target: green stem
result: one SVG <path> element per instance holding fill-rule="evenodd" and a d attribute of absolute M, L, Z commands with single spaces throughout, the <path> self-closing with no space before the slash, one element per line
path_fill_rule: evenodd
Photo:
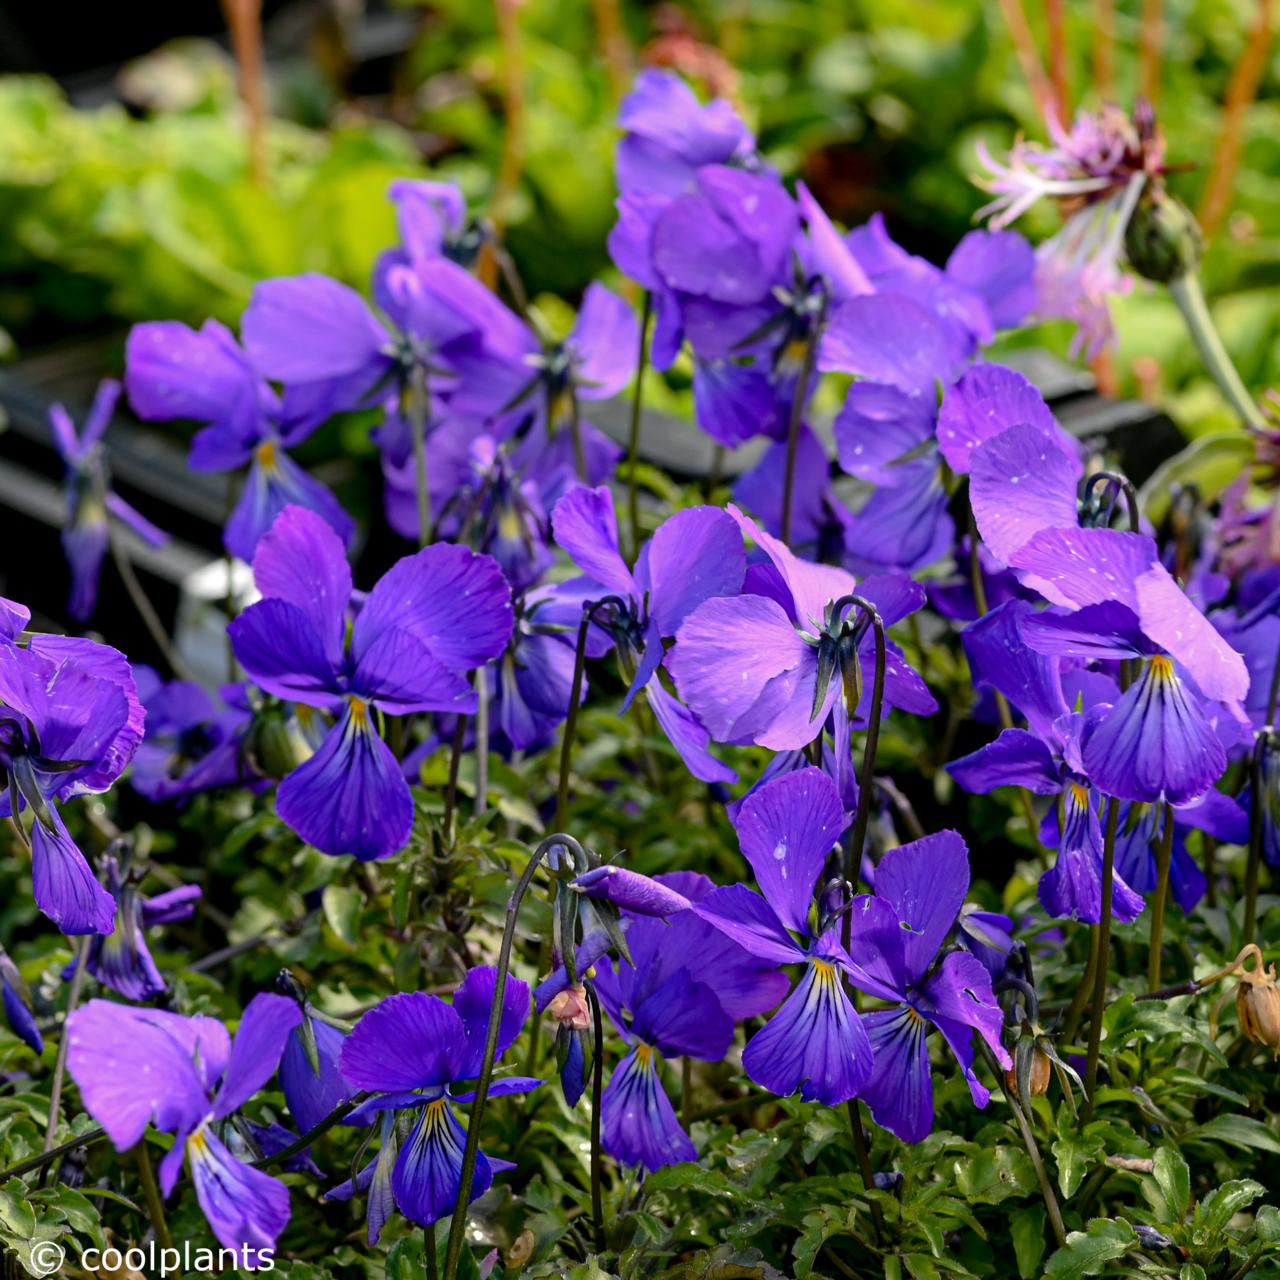
<path fill-rule="evenodd" d="M 136 574 L 121 535 L 113 524 L 109 524 L 108 543 L 113 562 L 138 615 L 173 676 L 182 681 L 195 683 L 195 677 L 177 653 L 159 617 L 146 594 Z"/>
<path fill-rule="evenodd" d="M 1059 1248 L 1066 1244 L 1066 1232 L 1059 1204 L 1046 1170 L 1033 1130 L 1014 1090 L 1004 1086 L 1003 1092 L 1014 1116 L 1037 1177 L 1055 1239 Z M 998 1083 L 1005 1086 L 1005 1076 L 989 1046 L 979 1036 L 978 1043 Z"/>
<path fill-rule="evenodd" d="M 172 1240 L 167 1223 L 163 1199 L 160 1193 L 146 1146 L 145 1135 L 134 1148 L 139 1176 L 148 1208 L 151 1215 L 156 1240 L 163 1249 L 172 1248 Z"/>
<path fill-rule="evenodd" d="M 428 545 L 432 536 L 432 519 L 425 444 L 427 419 L 429 411 L 429 393 L 425 371 L 416 365 L 410 375 L 408 394 L 408 411 L 413 443 L 415 466 L 415 484 L 420 548 Z"/>
<path fill-rule="evenodd" d="M 545 838 L 535 849 L 507 903 L 505 925 L 500 946 L 494 988 L 481 1065 L 468 1125 L 456 1201 L 450 1226 L 442 1280 L 455 1280 L 461 1252 L 478 1151 L 480 1131 L 492 1076 L 504 1006 L 504 999 L 519 908 L 539 866 L 550 849 L 561 845 L 572 853 L 576 867 L 586 867 L 587 859 L 581 845 L 572 837 L 558 831 Z"/>
<path fill-rule="evenodd" d="M 863 1123 L 858 1098 L 852 1098 L 847 1105 L 850 1128 L 857 1166 L 866 1191 L 870 1194 L 875 1190 L 874 1176 L 866 1133 Z M 874 1240 L 878 1246 L 884 1237 L 885 1225 L 882 1207 L 876 1199 L 870 1198 L 872 1212 Z"/>
<path fill-rule="evenodd" d="M 1101 898 L 1094 986 L 1084 1082 L 1085 1099 L 1081 1123 L 1087 1123 L 1093 1112 L 1109 964 L 1114 882 L 1114 863 L 1119 814 L 1119 800 L 1108 797 L 1101 883 Z"/>
<path fill-rule="evenodd" d="M 447 845 L 452 848 L 455 842 L 456 811 L 459 773 L 466 727 L 466 715 L 458 714 L 451 747 L 450 764 L 444 804 L 443 829 Z"/>
<path fill-rule="evenodd" d="M 587 985 L 586 990 L 593 1017 L 594 1049 L 592 1076 L 592 1098 L 590 1176 L 593 1226 L 597 1253 L 603 1253 L 605 1246 L 602 1183 L 602 1104 L 603 1082 L 603 1023 L 600 1002 L 592 985 Z"/>
<path fill-rule="evenodd" d="M 426 1275 L 427 1280 L 439 1280 L 439 1263 L 436 1246 L 435 1224 L 424 1228 L 424 1256 Z"/>
<path fill-rule="evenodd" d="M 687 1133 L 692 1122 L 693 1113 L 692 1104 L 693 1087 L 692 1078 L 692 1059 L 686 1055 L 682 1060 L 681 1069 L 681 1123 Z"/>
<path fill-rule="evenodd" d="M 307 1150 L 317 1139 L 343 1121 L 354 1108 L 368 1096 L 362 1092 L 344 1101 L 314 1126 L 287 1147 L 273 1154 L 254 1161 L 253 1168 L 263 1169 L 280 1164 Z"/>
<path fill-rule="evenodd" d="M 556 828 L 563 828 L 567 820 L 569 793 L 569 777 L 580 702 L 585 671 L 586 647 L 594 606 L 590 603 L 584 605 L 576 643 L 574 668 L 570 700 L 563 732 L 560 758 L 555 822 Z"/>
<path fill-rule="evenodd" d="M 1152 907 L 1149 941 L 1148 968 L 1148 988 L 1154 991 L 1160 987 L 1161 976 L 1164 915 L 1168 897 L 1174 828 L 1172 806 L 1166 803 L 1164 807 L 1164 820 L 1157 852 L 1157 880 Z"/>
<path fill-rule="evenodd" d="M 487 811 L 489 736 L 489 699 L 487 675 L 487 668 L 483 667 L 476 671 L 477 707 L 475 726 L 475 760 L 476 766 L 474 811 L 476 818 L 481 816 Z"/>
<path fill-rule="evenodd" d="M 51 1086 L 48 1118 L 43 1152 L 48 1153 L 54 1148 L 54 1139 L 60 1119 L 60 1105 L 69 1048 L 68 1025 L 78 1006 L 83 989 L 91 943 L 90 937 L 83 937 L 80 942 L 68 997 L 68 1007 L 63 1020 Z"/>
<path fill-rule="evenodd" d="M 1247 427 L 1253 431 L 1264 432 L 1270 429 L 1258 406 L 1250 395 L 1223 344 L 1214 324 L 1197 275 L 1193 272 L 1168 284 L 1170 294 L 1178 307 L 1203 363 L 1228 402 Z"/>
<path fill-rule="evenodd" d="M 825 305 L 810 326 L 799 376 L 793 397 L 790 412 L 785 463 L 783 497 L 780 531 L 781 541 L 789 544 L 792 518 L 794 480 L 800 428 L 803 416 L 803 411 L 816 360 L 820 337 L 825 317 Z"/>
<path fill-rule="evenodd" d="M 1074 1039 L 1079 1020 L 1093 990 L 1098 955 L 1099 929 L 1095 924 L 1090 930 L 1090 939 L 1089 954 L 1086 969 L 1063 1019 L 1061 1036 L 1062 1040 L 1069 1043 Z"/>
<path fill-rule="evenodd" d="M 646 290 L 644 296 L 639 338 L 639 348 L 634 390 L 631 407 L 628 479 L 628 505 L 631 542 L 629 561 L 633 566 L 638 555 L 641 540 L 640 534 L 637 473 L 642 411 L 643 383 L 648 356 L 648 342 L 652 311 L 652 294 Z"/>
<path fill-rule="evenodd" d="M 100 1128 L 93 1128 L 74 1138 L 0 1172 L 0 1185 L 9 1181 L 9 1179 L 42 1169 L 78 1148 L 92 1145 L 106 1138 L 106 1131 Z"/>

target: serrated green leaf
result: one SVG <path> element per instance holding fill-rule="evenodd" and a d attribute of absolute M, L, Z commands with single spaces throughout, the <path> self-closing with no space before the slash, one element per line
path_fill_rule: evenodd
<path fill-rule="evenodd" d="M 1063 1196 L 1069 1199 L 1079 1187 L 1085 1176 L 1090 1164 L 1100 1152 L 1101 1144 L 1095 1139 L 1075 1137 L 1067 1137 L 1055 1141 L 1052 1145 L 1052 1150 L 1058 1169 L 1058 1183 Z"/>
<path fill-rule="evenodd" d="M 1098 1219 L 1090 1222 L 1087 1231 L 1070 1232 L 1066 1244 L 1051 1256 L 1044 1272 L 1045 1277 L 1054 1280 L 1077 1280 L 1081 1277 L 1099 1275 L 1107 1263 L 1123 1256 L 1136 1242 L 1134 1231 L 1126 1221 L 1110 1219 Z"/>
<path fill-rule="evenodd" d="M 1171 1224 L 1181 1224 L 1189 1208 L 1191 1195 L 1189 1166 L 1177 1148 L 1167 1145 L 1159 1148 L 1154 1157 L 1153 1177 L 1162 1195 L 1164 1203 L 1164 1222 Z"/>
<path fill-rule="evenodd" d="M 1259 1182 L 1248 1179 L 1227 1181 L 1206 1195 L 1198 1207 L 1196 1218 L 1199 1225 L 1213 1232 L 1221 1232 L 1233 1216 L 1247 1208 L 1266 1191 Z"/>

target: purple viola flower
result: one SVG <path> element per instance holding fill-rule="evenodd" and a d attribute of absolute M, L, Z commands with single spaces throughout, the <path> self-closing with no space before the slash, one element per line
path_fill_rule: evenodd
<path fill-rule="evenodd" d="M 831 852 L 850 822 L 834 784 L 821 770 L 811 767 L 776 778 L 745 799 L 734 820 L 742 850 L 755 874 L 759 893 L 741 884 L 717 888 L 693 905 L 694 911 L 753 956 L 778 965 L 803 965 L 800 982 L 743 1052 L 743 1066 L 750 1079 L 782 1097 L 799 1091 L 803 1100 L 835 1105 L 858 1095 L 872 1072 L 872 1053 L 867 1033 L 846 992 L 844 979 L 874 994 L 893 993 L 879 981 L 867 979 L 840 945 L 840 922 L 815 916 L 814 892 Z"/>
<path fill-rule="evenodd" d="M 142 736 L 143 714 L 127 662 L 118 651 L 91 641 L 65 637 L 36 636 L 23 648 L 9 641 L 0 643 L 0 765 L 8 785 L 0 801 L 0 817 L 29 807 L 33 815 L 30 837 L 34 897 L 39 908 L 67 934 L 112 933 L 116 907 L 69 834 L 56 805 L 79 793 L 106 791 L 129 762 Z M 14 606 L 20 618 L 26 611 Z"/>
<path fill-rule="evenodd" d="M 102 440 L 120 395 L 120 384 L 109 379 L 100 384 L 83 428 L 79 435 L 69 414 L 60 403 L 49 409 L 49 420 L 56 449 L 66 466 L 66 522 L 61 536 L 72 579 L 67 610 L 76 621 L 87 622 L 96 607 L 101 567 L 110 544 L 109 518 L 117 518 L 151 546 L 163 546 L 169 538 L 110 488 Z"/>
<path fill-rule="evenodd" d="M 198 331 L 178 322 L 150 322 L 134 326 L 126 345 L 126 384 L 133 412 L 146 421 L 192 420 L 203 425 L 192 441 L 188 464 L 195 470 L 217 472 L 249 467 L 242 491 L 224 530 L 224 543 L 231 553 L 249 562 L 260 539 L 287 505 L 303 506 L 320 514 L 347 543 L 354 533 L 354 523 L 331 492 L 296 464 L 286 450 L 302 442 L 335 409 L 306 387 L 278 396 L 226 328 L 211 319 Z"/>
<path fill-rule="evenodd" d="M 287 1036 L 302 1016 L 294 1002 L 278 995 L 260 994 L 247 1005 L 233 1043 L 221 1021 L 204 1016 L 186 1017 L 165 1011 L 130 1007 L 95 999 L 72 1014 L 68 1022 L 68 1068 L 87 1109 L 122 1153 L 143 1140 L 148 1124 L 174 1136 L 174 1143 L 159 1165 L 158 1180 L 163 1196 L 172 1193 L 185 1157 L 200 1205 L 215 1237 L 227 1248 L 243 1250 L 241 1264 L 254 1270 L 260 1251 L 272 1251 L 289 1218 L 289 1195 L 285 1184 L 234 1157 L 220 1133 L 224 1123 L 259 1091 L 275 1073 Z"/>
<path fill-rule="evenodd" d="M 1248 810 L 1235 800 L 1215 790 L 1210 790 L 1191 804 L 1173 807 L 1173 835 L 1169 873 L 1169 887 L 1174 900 L 1188 915 L 1204 896 L 1207 883 L 1204 874 L 1186 847 L 1186 836 L 1189 830 L 1199 830 L 1225 843 L 1247 845 L 1249 838 Z M 1166 819 L 1164 807 L 1156 805 L 1132 804 L 1121 809 L 1116 848 L 1116 872 L 1140 893 L 1150 893 L 1156 888 L 1158 872 L 1157 853 Z"/>
<path fill-rule="evenodd" d="M 334 711 L 339 716 L 314 755 L 284 778 L 277 792 L 277 812 L 303 840 L 332 855 L 350 853 L 363 861 L 387 856 L 404 846 L 413 825 L 413 797 L 395 758 L 374 727 L 374 711 L 398 715 L 413 711 L 470 712 L 477 698 L 465 674 L 503 653 L 512 629 L 510 590 L 495 562 L 461 547 L 439 542 L 397 562 L 366 595 L 347 635 L 353 586 L 342 543 L 325 522 L 304 508 L 287 508 L 261 542 L 254 560 L 255 580 L 264 597 L 228 626 L 237 657 L 252 680 L 267 692 L 284 699 Z"/>
<path fill-rule="evenodd" d="M 1057 851 L 1056 864 L 1042 875 L 1038 890 L 1041 903 L 1051 916 L 1076 918 L 1097 924 L 1101 914 L 1103 847 L 1098 794 L 1082 756 L 1081 740 L 1086 730 L 1086 715 L 1072 712 L 1063 693 L 1060 659 L 1040 654 L 1027 645 L 1021 628 L 1037 617 L 1034 606 L 1024 601 L 1008 601 L 965 629 L 962 637 L 974 684 L 1001 693 L 1028 723 L 1003 730 L 993 743 L 947 765 L 947 771 L 969 792 L 986 793 L 1003 786 L 1023 786 L 1034 794 L 1054 797 L 1055 802 L 1041 827 L 1040 838 Z M 1116 919 L 1129 923 L 1143 910 L 1144 901 L 1118 870 L 1114 877 L 1112 913 Z M 1111 697 L 1114 686 L 1104 679 L 1103 696 Z"/>
<path fill-rule="evenodd" d="M 858 583 L 845 570 L 802 560 L 731 505 L 727 511 L 767 557 L 747 570 L 743 594 L 714 597 L 696 606 L 683 621 L 666 664 L 684 701 L 716 742 L 755 743 L 778 751 L 803 747 L 820 735 L 838 699 L 852 719 L 867 715 L 874 667 L 874 639 L 869 627 L 855 630 L 852 637 L 841 638 L 841 621 L 857 617 L 846 597 L 856 591 L 876 606 L 887 628 L 922 605 L 924 591 L 904 576 L 886 575 Z M 937 704 L 896 645 L 887 640 L 884 706 L 930 715 Z M 854 662 L 859 665 L 861 695 L 856 706 L 846 705 Z"/>
<path fill-rule="evenodd" d="M 606 625 L 630 685 L 624 709 L 642 689 L 660 726 L 695 777 L 708 782 L 736 781 L 736 775 L 709 753 L 707 733 L 697 717 L 666 690 L 656 674 L 664 659 L 663 640 L 674 635 L 693 610 L 708 599 L 728 596 L 741 589 L 746 568 L 740 530 L 724 512 L 707 506 L 688 509 L 668 518 L 641 550 L 633 573 L 618 549 L 617 523 L 610 491 L 603 486 L 592 490 L 584 486 L 571 490 L 556 506 L 552 519 L 555 541 L 568 552 L 585 577 L 573 590 L 587 600 L 613 599 L 613 610 Z"/>
<path fill-rule="evenodd" d="M 456 1087 L 479 1076 L 488 1021 L 496 990 L 496 969 L 487 965 L 470 970 L 449 1005 L 437 997 L 407 992 L 389 997 L 363 1016 L 341 1048 L 341 1070 L 350 1088 L 374 1094 L 350 1118 L 383 1113 L 380 1154 L 356 1178 L 328 1193 L 329 1198 L 348 1199 L 358 1190 L 368 1190 L 368 1239 L 374 1245 L 393 1208 L 418 1225 L 428 1227 L 453 1212 L 460 1185 L 465 1131 L 455 1115 L 454 1105 L 471 1101 L 475 1093 Z M 526 983 L 508 977 L 504 992 L 497 1052 L 501 1056 L 517 1038 L 528 1016 L 530 995 Z M 516 1166 L 478 1153 L 471 1190 L 472 1201 L 487 1191 L 496 1173 Z M 528 1092 L 543 1082 L 525 1077 L 506 1077 L 493 1080 L 488 1097 Z M 401 1148 L 396 1138 L 395 1115 L 404 1111 L 414 1117 L 412 1132 Z"/>
<path fill-rule="evenodd" d="M 976 1032 L 1007 1069 L 1013 1062 L 1001 1043 L 1003 1013 L 994 995 L 988 971 L 978 959 L 963 950 L 940 955 L 942 945 L 958 919 L 969 884 L 968 852 L 963 840 L 953 831 L 942 831 L 889 851 L 876 869 L 875 894 L 857 897 L 852 908 L 852 938 L 848 952 L 870 990 L 892 1006 L 866 1013 L 862 1019 L 875 1057 L 872 1072 L 860 1091 L 876 1122 L 909 1143 L 925 1139 L 933 1125 L 932 1073 L 926 1039 L 930 1028 L 936 1028 L 960 1063 L 976 1106 L 985 1107 L 990 1093 L 973 1072 Z"/>
<path fill-rule="evenodd" d="M 30 992 L 21 974 L 7 953 L 0 947 L 0 989 L 5 1017 L 12 1032 L 28 1045 L 31 1050 L 38 1055 L 43 1054 L 44 1042 L 34 1015 Z"/>
<path fill-rule="evenodd" d="M 291 1114 L 302 1132 L 308 1132 L 334 1111 L 338 1106 L 352 1097 L 354 1092 L 341 1074 L 340 1059 L 347 1035 L 303 1005 L 303 1022 L 292 1031 L 286 1044 L 280 1064 L 280 1082 Z M 315 1047 L 315 1063 L 311 1059 L 306 1045 L 304 1028 L 308 1023 Z"/>
<path fill-rule="evenodd" d="M 106 888 L 116 902 L 115 930 L 108 936 L 91 938 L 87 964 L 88 972 L 101 983 L 132 1001 L 141 1002 L 154 999 L 169 990 L 147 946 L 146 929 L 191 917 L 202 895 L 201 887 L 194 885 L 183 886 L 152 896 L 143 895 L 139 888 L 140 875 L 123 871 L 115 856 L 108 855 L 104 860 Z M 71 980 L 75 967 L 74 960 L 63 973 L 64 980 Z"/>
<path fill-rule="evenodd" d="M 602 1004 L 628 1047 L 626 1054 L 614 1069 L 603 1096 L 603 1148 L 622 1163 L 643 1165 L 650 1172 L 666 1164 L 696 1159 L 696 1150 L 676 1116 L 660 1079 L 660 1056 L 683 1056 L 710 1062 L 721 1061 L 731 1045 L 735 1023 L 772 1010 L 789 991 L 789 983 L 772 962 L 758 959 L 688 908 L 714 890 L 711 881 L 695 872 L 681 872 L 658 876 L 647 884 L 669 891 L 671 898 L 659 912 L 651 901 L 642 915 L 624 914 L 629 959 L 597 961 L 595 985 Z M 614 891 L 598 895 L 620 903 Z M 597 871 L 574 883 L 580 889 Z"/>
<path fill-rule="evenodd" d="M 135 756 L 128 780 L 135 790 L 153 802 L 174 799 L 225 786 L 255 783 L 246 763 L 244 739 L 252 718 L 242 685 L 227 685 L 220 691 L 221 709 L 209 692 L 194 683 L 182 681 L 163 682 L 151 668 L 135 667 L 147 719 L 146 735 Z"/>
<path fill-rule="evenodd" d="M 395 207 L 401 248 L 389 252 L 403 256 L 399 260 L 411 265 L 442 256 L 466 266 L 478 246 L 476 237 L 468 235 L 466 201 L 455 183 L 408 179 L 397 179 L 388 186 L 387 196 Z"/>

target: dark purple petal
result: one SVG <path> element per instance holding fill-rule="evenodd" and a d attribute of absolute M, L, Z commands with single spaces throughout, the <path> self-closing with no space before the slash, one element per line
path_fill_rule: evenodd
<path fill-rule="evenodd" d="M 873 294 L 874 287 L 861 265 L 802 181 L 797 186 L 797 200 L 808 231 L 813 264 L 825 280 L 831 297 L 840 300 Z"/>
<path fill-rule="evenodd" d="M 692 909 L 697 915 L 751 955 L 759 959 L 780 964 L 793 963 L 803 959 L 805 954 L 786 929 L 773 909 L 763 897 L 741 884 L 718 887 L 693 905 Z"/>
<path fill-rule="evenodd" d="M 966 756 L 946 765 L 947 772 L 967 791 L 983 794 L 1002 786 L 1023 786 L 1039 795 L 1058 795 L 1062 786 L 1059 768 L 1048 746 L 1033 733 L 1017 728 L 1002 730 L 995 741 Z"/>
<path fill-rule="evenodd" d="M 607 486 L 592 488 L 580 485 L 572 489 L 561 498 L 552 513 L 552 529 L 555 542 L 567 552 L 581 571 L 604 589 L 601 593 L 614 592 L 625 598 L 638 597 L 639 593 L 634 579 L 619 551 L 617 524 L 612 495 Z"/>
<path fill-rule="evenodd" d="M 734 821 L 743 854 L 751 864 L 761 891 L 784 925 L 797 933 L 807 933 L 815 886 L 833 847 L 847 827 L 849 819 L 833 782 L 819 768 L 809 767 L 772 780 L 744 799 Z"/>
<path fill-rule="evenodd" d="M 914 471 L 904 463 L 905 456 L 929 439 L 934 429 L 936 397 L 912 394 L 896 386 L 870 381 L 856 381 L 849 387 L 844 404 L 833 425 L 840 466 L 848 473 L 875 485 L 892 488 L 908 482 Z"/>
<path fill-rule="evenodd" d="M 947 261 L 945 271 L 949 279 L 977 294 L 985 303 L 996 328 L 1011 328 L 1022 324 L 1036 307 L 1035 254 L 1028 242 L 1018 233 L 975 230 L 964 235 Z"/>
<path fill-rule="evenodd" d="M 602 1097 L 602 1130 L 604 1151 L 623 1164 L 641 1164 L 650 1172 L 669 1164 L 697 1160 L 697 1151 L 679 1122 L 659 1078 L 655 1056 L 650 1046 L 641 1044 L 633 1048 L 615 1068 Z"/>
<path fill-rule="evenodd" d="M 409 837 L 413 818 L 413 800 L 396 758 L 372 727 L 367 706 L 353 698 L 339 723 L 330 729 L 317 752 L 280 782 L 277 794 L 277 811 L 281 819 L 306 842 L 332 855 L 351 854 L 363 861 L 386 857 L 403 847 Z"/>
<path fill-rule="evenodd" d="M 721 1005 L 712 986 L 696 980 L 686 968 L 680 968 L 670 974 L 664 982 L 647 992 L 632 1009 L 632 1029 L 635 1037 L 660 1049 L 663 1053 L 673 1056 L 685 1056 L 713 1062 L 723 1059 L 733 1039 L 733 1020 Z"/>
<path fill-rule="evenodd" d="M 699 506 L 678 512 L 660 525 L 642 552 L 636 575 L 641 589 L 650 591 L 649 606 L 663 638 L 674 636 L 684 619 L 705 599 L 739 594 L 747 566 L 740 528 L 730 516 L 718 508 Z"/>
<path fill-rule="evenodd" d="M 438 662 L 419 638 L 396 626 L 381 632 L 363 652 L 349 682 L 352 692 L 394 714 L 422 711 L 470 713 L 476 708 L 476 692 L 464 676 Z"/>
<path fill-rule="evenodd" d="M 467 1035 L 463 1020 L 455 1010 L 437 997 L 416 993 L 402 993 L 387 998 L 363 1015 L 342 1046 L 339 1068 L 352 1089 L 379 1092 L 398 1091 L 443 1086 L 460 1077 L 457 1068 L 468 1056 Z"/>
<path fill-rule="evenodd" d="M 930 310 L 903 296 L 879 296 L 853 298 L 835 305 L 820 345 L 818 365 L 821 370 L 851 373 L 878 383 L 890 384 L 908 393 L 926 396 L 933 395 L 936 381 L 950 382 L 955 371 L 956 355 L 945 328 Z"/>
<path fill-rule="evenodd" d="M 585 399 L 600 399 L 615 396 L 625 388 L 635 371 L 638 351 L 639 325 L 634 311 L 627 301 L 596 281 L 586 289 L 578 316 L 566 343 L 574 358 L 574 378 L 580 396 Z"/>
<path fill-rule="evenodd" d="M 911 980 L 918 979 L 929 965 L 955 922 L 969 885 L 968 851 L 962 838 L 955 831 L 941 831 L 890 850 L 877 868 L 875 882 L 876 896 L 890 903 L 896 912 L 903 935 L 903 954 Z"/>
<path fill-rule="evenodd" d="M 465 1132 L 445 1098 L 439 1098 L 427 1104 L 417 1125 L 401 1151 L 392 1176 L 392 1187 L 397 1206 L 405 1217 L 422 1226 L 429 1226 L 452 1213 L 461 1183 Z M 484 1194 L 492 1182 L 494 1167 L 482 1152 L 478 1152 L 471 1189 L 471 1201 Z"/>
<path fill-rule="evenodd" d="M 860 1092 L 876 1123 L 905 1142 L 919 1142 L 929 1135 L 933 1121 L 933 1096 L 927 1037 L 929 1025 L 912 1006 L 904 1004 L 896 1008 L 872 1011 L 862 1017 L 874 1059 L 870 1077 Z"/>
<path fill-rule="evenodd" d="M 655 680 L 645 686 L 645 694 L 659 727 L 670 742 L 693 777 L 703 782 L 732 784 L 738 780 L 736 772 L 712 755 L 708 748 L 710 738 L 706 729 L 694 714 Z"/>
<path fill-rule="evenodd" d="M 214 1101 L 213 1114 L 218 1119 L 226 1118 L 246 1103 L 275 1073 L 290 1033 L 302 1022 L 302 1013 L 296 1001 L 288 997 L 269 993 L 258 993 L 246 1008 L 236 1033 L 220 1089 Z"/>
<path fill-rule="evenodd" d="M 491 966 L 479 966 L 469 971 L 454 996 L 453 1009 L 462 1022 L 466 1039 L 465 1053 L 456 1065 L 457 1079 L 476 1077 L 480 1072 L 485 1038 L 496 987 L 496 969 Z M 515 1041 L 527 1020 L 530 1007 L 529 987 L 519 979 L 509 976 L 505 985 L 495 1059 L 500 1058 Z"/>
<path fill-rule="evenodd" d="M 1082 529 L 1048 528 L 1037 533 L 1009 559 L 1011 566 L 1017 569 L 1024 584 L 1044 596 L 1050 603 L 1070 609 L 1112 601 L 1137 609 L 1135 582 L 1158 561 L 1158 551 L 1153 540 L 1144 535 L 1102 528 Z"/>
<path fill-rule="evenodd" d="M 846 994 L 838 967 L 824 960 L 810 960 L 800 984 L 760 1032 L 751 1039 L 743 1054 L 743 1069 L 754 1082 L 780 1096 L 788 1096 L 799 1090 L 802 1101 L 819 1101 L 833 1107 L 858 1095 L 871 1072 L 872 1050 L 862 1023 Z"/>
<path fill-rule="evenodd" d="M 39 817 L 32 825 L 31 840 L 33 893 L 38 908 L 67 935 L 111 934 L 115 927 L 115 900 L 101 885 L 66 829 L 56 809 L 49 807 L 49 827 Z"/>
<path fill-rule="evenodd" d="M 343 547 L 351 543 L 355 530 L 354 521 L 327 487 L 298 466 L 281 447 L 269 442 L 257 447 L 240 496 L 224 528 L 224 546 L 235 555 L 247 561 L 254 561 L 260 543 L 285 511 L 292 507 L 315 513 L 335 534 Z"/>
<path fill-rule="evenodd" d="M 295 1028 L 289 1035 L 280 1062 L 279 1071 L 280 1083 L 291 1114 L 301 1132 L 308 1132 L 352 1095 L 353 1091 L 341 1074 L 340 1059 L 346 1036 L 336 1028 L 318 1018 L 312 1018 L 311 1023 L 319 1066 L 318 1073 L 313 1067 L 305 1048 L 301 1029 Z"/>
<path fill-rule="evenodd" d="M 310 618 L 295 604 L 280 599 L 266 599 L 251 605 L 227 627 L 237 659 L 251 680 L 261 688 L 281 698 L 314 706 L 329 706 L 341 687 L 334 665 Z"/>
<path fill-rule="evenodd" d="M 580 876 L 572 882 L 572 888 L 591 898 L 605 900 L 639 915 L 663 918 L 674 913 L 686 910 L 692 905 L 687 898 L 657 880 L 620 866 L 606 865 L 594 869 Z"/>

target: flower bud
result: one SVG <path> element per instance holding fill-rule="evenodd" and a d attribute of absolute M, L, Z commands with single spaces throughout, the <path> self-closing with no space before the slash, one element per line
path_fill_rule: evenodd
<path fill-rule="evenodd" d="M 1140 199 L 1125 230 L 1125 250 L 1130 264 L 1136 273 L 1157 283 L 1168 284 L 1181 279 L 1196 269 L 1201 253 L 1201 234 L 1194 217 L 1184 204 L 1161 186 L 1152 186 Z"/>
<path fill-rule="evenodd" d="M 1274 966 L 1268 966 L 1264 973 L 1260 963 L 1256 969 L 1243 975 L 1236 993 L 1237 1014 L 1242 1032 L 1252 1042 L 1271 1047 L 1274 1058 L 1280 1058 L 1280 985 L 1277 985 Z"/>
<path fill-rule="evenodd" d="M 1033 1097 L 1046 1095 L 1051 1079 L 1051 1060 L 1040 1048 L 1036 1047 L 1031 1050 L 1028 1080 L 1028 1092 Z M 1018 1085 L 1016 1066 L 1006 1071 L 1005 1075 L 1007 1090 L 1021 1100 L 1021 1094 Z"/>
<path fill-rule="evenodd" d="M 270 705 L 256 712 L 246 738 L 246 748 L 250 764 L 259 773 L 267 778 L 282 779 L 314 754 L 314 746 L 308 742 L 297 721 L 284 706 Z"/>
<path fill-rule="evenodd" d="M 574 1030 L 586 1030 L 591 1026 L 592 1017 L 584 985 L 578 984 L 566 988 L 554 997 L 547 1006 L 547 1011 L 553 1018 Z"/>

